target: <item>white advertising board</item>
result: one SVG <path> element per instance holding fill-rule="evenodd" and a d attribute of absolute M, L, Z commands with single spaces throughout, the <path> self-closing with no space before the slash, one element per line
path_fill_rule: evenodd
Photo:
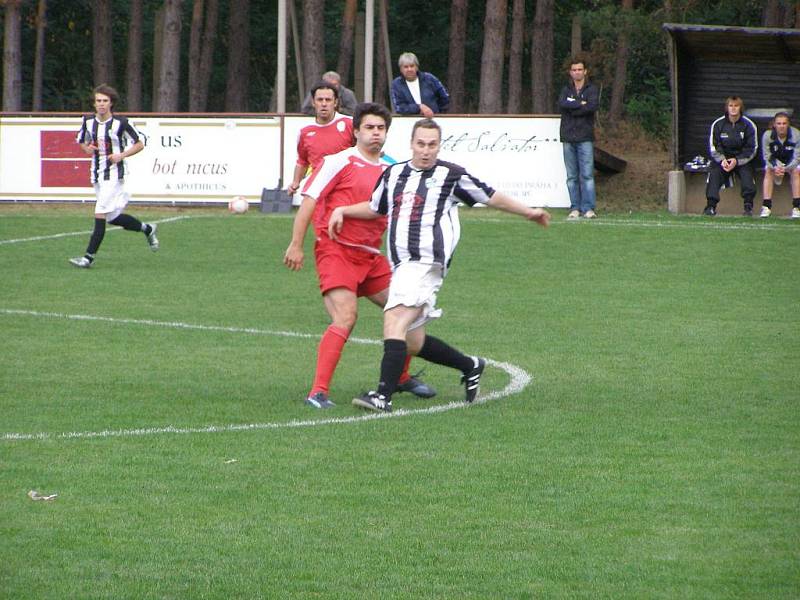
<path fill-rule="evenodd" d="M 247 118 L 175 117 L 146 116 L 130 118 L 146 141 L 145 150 L 129 159 L 126 187 L 135 201 L 181 204 L 206 203 L 227 203 L 232 196 L 242 195 L 254 202 L 260 198 L 262 189 L 290 184 L 296 159 L 296 143 L 299 130 L 311 122 L 311 117 L 284 117 L 268 116 Z M 558 139 L 559 118 L 555 117 L 440 117 L 436 118 L 444 130 L 440 158 L 460 164 L 483 181 L 531 206 L 569 207 L 561 145 Z M 63 201 L 94 201 L 94 194 L 89 182 L 89 157 L 82 152 L 74 139 L 80 122 L 79 117 L 32 117 L 0 117 L 0 200 Z M 410 159 L 410 134 L 416 117 L 394 117 L 384 151 L 397 162 Z"/>
<path fill-rule="evenodd" d="M 529 206 L 552 207 L 569 207 L 569 198 L 566 186 L 566 174 L 559 134 L 560 119 L 556 117 L 457 117 L 439 116 L 435 119 L 442 126 L 443 134 L 440 158 L 462 165 L 472 174 L 491 186 L 508 194 Z M 383 152 L 396 161 L 409 160 L 411 130 L 418 117 L 400 117 L 394 116 Z M 286 117 L 283 178 L 284 186 L 291 182 L 296 158 L 296 143 L 299 130 L 313 121 L 311 117 Z"/>
<path fill-rule="evenodd" d="M 251 200 L 260 200 L 262 188 L 277 186 L 280 175 L 280 119 L 276 117 L 250 118 L 196 118 L 132 117 L 131 122 L 143 137 L 146 145 L 143 151 L 127 160 L 126 188 L 135 201 L 167 203 L 226 203 L 233 195 L 242 195 Z M 95 200 L 89 178 L 90 158 L 82 152 L 75 140 L 80 118 L 43 118 L 3 117 L 0 121 L 0 200 Z"/>

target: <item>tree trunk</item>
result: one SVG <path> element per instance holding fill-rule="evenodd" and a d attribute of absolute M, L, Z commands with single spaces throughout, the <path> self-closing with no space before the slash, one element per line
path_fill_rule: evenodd
<path fill-rule="evenodd" d="M 23 108 L 21 100 L 22 94 L 21 45 L 21 0 L 5 0 L 4 26 L 3 67 L 3 111 L 19 111 Z"/>
<path fill-rule="evenodd" d="M 537 0 L 535 13 L 532 49 L 532 97 L 533 101 L 532 112 L 537 114 L 550 113 L 554 112 L 553 97 L 553 70 L 554 0 Z"/>
<path fill-rule="evenodd" d="M 479 102 L 479 112 L 483 113 L 498 114 L 502 111 L 503 72 L 507 14 L 507 0 L 487 0 L 484 24 L 484 38 L 481 67 Z"/>
<path fill-rule="evenodd" d="M 189 95 L 189 112 L 203 112 L 207 110 L 209 88 L 214 48 L 217 30 L 218 8 L 218 0 L 195 0 L 192 19 L 192 28 L 190 40 Z"/>
<path fill-rule="evenodd" d="M 468 0 L 452 0 L 450 12 L 449 61 L 448 66 L 447 85 L 450 96 L 450 102 L 449 113 L 463 113 L 465 109 L 465 92 L 464 81 L 465 59 L 466 31 L 468 4 Z"/>
<path fill-rule="evenodd" d="M 387 77 L 385 60 L 382 60 L 385 53 L 384 40 L 379 28 L 376 28 L 376 47 L 375 56 L 379 59 L 374 62 L 376 71 L 373 93 L 373 102 L 379 103 L 388 106 L 387 101 Z"/>
<path fill-rule="evenodd" d="M 94 85 L 105 83 L 115 86 L 113 47 L 112 16 L 111 0 L 95 0 L 93 14 L 93 37 L 92 41 L 93 57 L 93 67 Z"/>
<path fill-rule="evenodd" d="M 782 11 L 780 3 L 780 0 L 767 0 L 764 5 L 762 21 L 763 26 L 768 27 L 780 27 L 782 22 Z"/>
<path fill-rule="evenodd" d="M 232 0 L 230 6 L 228 71 L 227 76 L 225 103 L 225 112 L 247 112 L 249 107 L 249 50 L 250 42 L 249 19 L 250 0 Z"/>
<path fill-rule="evenodd" d="M 32 108 L 33 111 L 42 111 L 43 79 L 43 69 L 45 53 L 45 37 L 47 4 L 46 0 L 39 0 L 36 19 L 36 43 L 34 65 Z"/>
<path fill-rule="evenodd" d="M 313 87 L 315 83 L 319 81 L 325 69 L 324 28 L 324 12 L 325 0 L 303 0 L 303 16 L 302 47 L 303 58 L 305 62 L 303 69 L 306 89 Z"/>
<path fill-rule="evenodd" d="M 182 23 L 181 16 L 181 8 L 182 0 L 164 0 L 164 6 L 161 51 L 161 56 L 158 82 L 158 91 L 155 104 L 155 112 L 177 112 L 179 108 L 180 43 Z"/>
<path fill-rule="evenodd" d="M 791 28 L 794 26 L 796 17 L 795 15 L 796 9 L 795 3 L 787 2 L 783 9 L 783 17 L 782 28 Z"/>
<path fill-rule="evenodd" d="M 795 14 L 794 28 L 800 29 L 800 2 L 796 2 L 794 10 Z"/>
<path fill-rule="evenodd" d="M 522 104 L 522 75 L 524 44 L 525 18 L 525 0 L 513 0 L 512 30 L 510 48 L 507 107 L 507 114 L 517 114 L 521 112 Z"/>
<path fill-rule="evenodd" d="M 142 110 L 142 22 L 143 18 L 142 5 L 142 0 L 130 0 L 130 21 L 128 25 L 128 42 L 126 66 L 126 106 L 129 111 L 137 112 Z"/>
<path fill-rule="evenodd" d="M 340 75 L 342 84 L 348 87 L 353 50 L 355 22 L 357 7 L 357 0 L 346 0 L 342 21 L 338 63 L 337 64 L 337 71 Z"/>
<path fill-rule="evenodd" d="M 633 0 L 622 0 L 622 15 L 621 24 L 619 30 L 615 61 L 615 67 L 612 92 L 611 103 L 609 111 L 609 120 L 612 125 L 618 124 L 622 119 L 624 97 L 627 74 L 627 62 L 629 51 L 629 45 L 627 15 L 633 8 Z"/>

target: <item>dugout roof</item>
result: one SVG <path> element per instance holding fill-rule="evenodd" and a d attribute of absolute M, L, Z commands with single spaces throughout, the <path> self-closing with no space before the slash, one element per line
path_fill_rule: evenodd
<path fill-rule="evenodd" d="M 745 114 L 756 122 L 760 133 L 767 127 L 770 117 L 779 110 L 785 110 L 792 115 L 792 123 L 796 126 L 800 117 L 800 30 L 792 29 L 736 27 L 667 23 L 662 26 L 667 35 L 672 93 L 672 130 L 671 153 L 674 166 L 679 167 L 697 155 L 708 156 L 707 141 L 711 122 L 723 114 L 724 99 L 732 95 L 741 96 L 745 104 Z"/>

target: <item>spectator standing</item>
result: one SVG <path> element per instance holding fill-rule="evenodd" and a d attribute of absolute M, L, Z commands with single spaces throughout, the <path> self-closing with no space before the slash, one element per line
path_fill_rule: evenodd
<path fill-rule="evenodd" d="M 419 71 L 419 62 L 415 54 L 410 52 L 405 52 L 397 59 L 401 75 L 394 79 L 391 86 L 391 93 L 394 110 L 400 114 L 419 114 L 429 118 L 438 113 L 444 113 L 448 111 L 450 99 L 447 91 L 439 79 L 430 73 Z"/>
<path fill-rule="evenodd" d="M 588 71 L 584 59 L 574 58 L 570 60 L 569 71 L 570 81 L 563 87 L 559 96 L 558 104 L 561 115 L 560 134 L 567 177 L 567 186 L 570 199 L 570 211 L 567 218 L 572 221 L 582 216 L 589 219 L 595 218 L 596 197 L 594 175 L 594 122 L 599 103 L 599 92 L 596 86 L 587 79 Z"/>
<path fill-rule="evenodd" d="M 334 71 L 329 71 L 322 75 L 322 81 L 330 84 L 337 89 L 338 99 L 338 112 L 344 115 L 352 116 L 357 105 L 357 101 L 354 93 L 342 84 L 340 75 Z M 311 116 L 315 116 L 312 93 L 308 91 L 301 108 L 301 112 Z"/>

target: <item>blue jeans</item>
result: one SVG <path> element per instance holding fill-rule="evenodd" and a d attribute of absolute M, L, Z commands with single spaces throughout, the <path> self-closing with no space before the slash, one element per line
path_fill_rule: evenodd
<path fill-rule="evenodd" d="M 583 142 L 563 142 L 563 153 L 567 176 L 567 185 L 570 198 L 570 210 L 577 210 L 582 214 L 595 209 L 595 202 L 596 198 L 594 176 L 593 141 Z"/>

